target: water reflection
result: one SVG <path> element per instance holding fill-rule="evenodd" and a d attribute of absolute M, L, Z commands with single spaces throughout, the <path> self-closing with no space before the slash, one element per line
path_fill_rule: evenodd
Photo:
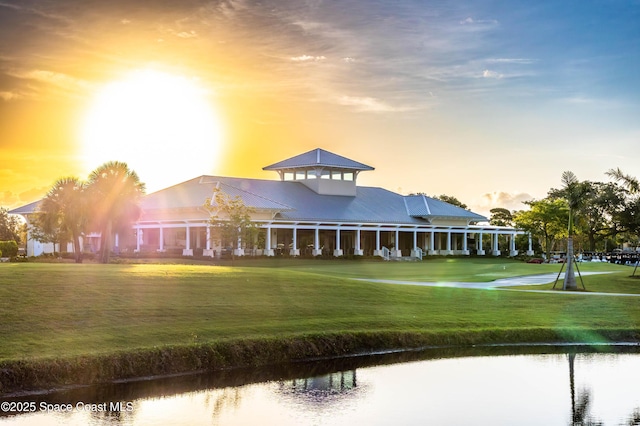
<path fill-rule="evenodd" d="M 587 389 L 583 389 L 581 393 L 578 397 L 578 401 L 576 401 L 575 382 L 575 363 L 576 353 L 568 353 L 569 371 L 569 379 L 571 399 L 571 426 L 593 426 L 602 425 L 602 423 L 593 419 L 589 412 L 590 408 L 591 392 Z"/>
<path fill-rule="evenodd" d="M 303 405 L 305 409 L 335 409 L 334 405 L 343 405 L 349 399 L 356 399 L 361 397 L 361 393 L 365 391 L 366 386 L 358 386 L 356 370 L 331 373 L 320 376 L 301 378 L 285 381 L 279 381 L 278 386 L 276 391 L 284 401 L 288 400 Z"/>
<path fill-rule="evenodd" d="M 562 348 L 540 346 L 517 349 L 504 347 L 432 350 L 310 362 L 252 370 L 238 370 L 84 388 L 36 396 L 14 396 L 0 401 L 31 401 L 37 404 L 74 404 L 71 413 L 35 413 L 0 417 L 0 424 L 45 425 L 49 424 L 136 425 L 174 424 L 195 425 L 277 424 L 282 425 L 317 424 L 453 424 L 640 425 L 640 355 L 637 347 L 603 348 Z M 78 401 L 85 405 L 118 402 L 131 404 L 131 410 L 86 411 L 74 409 Z"/>

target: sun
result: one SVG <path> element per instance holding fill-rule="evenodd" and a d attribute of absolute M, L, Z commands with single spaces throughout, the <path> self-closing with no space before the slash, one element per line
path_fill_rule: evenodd
<path fill-rule="evenodd" d="M 205 174 L 210 174 L 216 165 L 221 143 L 221 127 L 216 113 L 206 91 L 196 80 L 152 69 L 143 69 L 132 72 L 121 79 L 108 84 L 98 91 L 85 117 L 81 130 L 84 162 L 87 170 L 92 170 L 107 161 L 124 161 L 138 174 L 150 192 Z"/>

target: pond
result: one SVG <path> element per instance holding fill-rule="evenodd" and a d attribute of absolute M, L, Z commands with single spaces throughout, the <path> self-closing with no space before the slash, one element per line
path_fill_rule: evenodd
<path fill-rule="evenodd" d="M 310 362 L 252 370 L 238 370 L 98 386 L 39 395 L 4 398 L 0 425 L 179 425 L 397 425 L 469 425 L 553 425 L 592 424 L 617 425 L 640 424 L 640 348 L 634 345 L 591 347 L 553 347 L 541 345 L 527 348 L 500 347 L 460 349 L 439 349 Z M 21 414 L 6 414 L 7 407 L 35 412 Z"/>

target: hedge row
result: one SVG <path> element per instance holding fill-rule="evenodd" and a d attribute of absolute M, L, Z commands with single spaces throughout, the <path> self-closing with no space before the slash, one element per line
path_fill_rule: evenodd
<path fill-rule="evenodd" d="M 16 242 L 17 241 L 0 241 L 0 256 L 9 257 L 13 257 L 17 256 L 18 252 L 18 246 Z"/>

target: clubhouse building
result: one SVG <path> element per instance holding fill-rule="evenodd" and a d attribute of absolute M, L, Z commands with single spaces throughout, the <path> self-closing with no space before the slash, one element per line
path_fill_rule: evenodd
<path fill-rule="evenodd" d="M 509 227 L 490 226 L 484 216 L 424 195 L 402 195 L 382 188 L 357 186 L 359 173 L 375 170 L 369 166 L 319 148 L 262 168 L 279 174 L 279 180 L 271 180 L 210 176 L 201 176 L 145 196 L 141 203 L 142 214 L 134 224 L 130 235 L 114 235 L 114 249 L 121 252 L 152 253 L 174 253 L 178 255 L 214 257 L 227 250 L 234 250 L 235 255 L 270 256 L 282 255 L 299 256 L 379 256 L 386 259 L 406 257 L 421 258 L 426 255 L 500 255 L 504 250 L 511 256 L 518 255 L 514 237 L 525 232 Z M 233 198 L 239 197 L 246 206 L 252 209 L 252 221 L 259 225 L 260 231 L 257 240 L 221 243 L 213 239 L 210 224 L 210 213 L 204 206 L 205 200 L 212 197 L 217 189 Z M 31 256 L 53 251 L 53 247 L 28 238 L 27 255 Z M 22 215 L 29 222 L 40 204 L 36 202 L 8 212 Z M 84 250 L 98 250 L 100 234 L 87 234 L 83 241 Z M 501 239 L 505 247 L 499 247 L 499 236 L 507 236 Z M 532 253 L 530 238 L 527 253 Z"/>

